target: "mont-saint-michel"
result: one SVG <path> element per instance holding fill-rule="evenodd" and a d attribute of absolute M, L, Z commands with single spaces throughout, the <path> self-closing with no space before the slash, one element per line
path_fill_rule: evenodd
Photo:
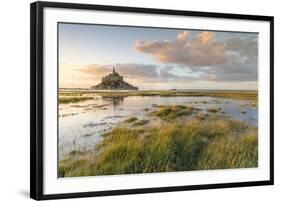
<path fill-rule="evenodd" d="M 115 66 L 113 66 L 112 71 L 112 73 L 102 78 L 102 82 L 97 85 L 91 87 L 92 90 L 138 90 L 138 87 L 136 87 L 132 85 L 125 81 L 124 82 L 123 76 L 119 75 L 120 74 L 115 71 Z"/>
<path fill-rule="evenodd" d="M 59 51 L 59 87 L 58 172 L 59 178 L 68 177 L 122 175 L 166 172 L 207 170 L 234 169 L 238 172 L 243 168 L 258 168 L 260 136 L 267 135 L 259 133 L 258 66 L 258 33 L 249 33 L 199 30 L 163 29 L 164 28 L 59 23 L 58 35 Z"/>

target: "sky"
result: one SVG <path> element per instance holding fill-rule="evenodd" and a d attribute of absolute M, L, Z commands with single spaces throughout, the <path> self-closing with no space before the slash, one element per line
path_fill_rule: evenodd
<path fill-rule="evenodd" d="M 112 66 L 115 65 L 116 71 L 122 75 L 126 81 L 142 90 L 181 89 L 254 90 L 258 89 L 258 33 L 221 32 L 200 30 L 153 28 L 103 25 L 81 24 L 59 23 L 59 82 L 60 88 L 88 88 L 99 83 L 101 79 L 112 71 Z"/>

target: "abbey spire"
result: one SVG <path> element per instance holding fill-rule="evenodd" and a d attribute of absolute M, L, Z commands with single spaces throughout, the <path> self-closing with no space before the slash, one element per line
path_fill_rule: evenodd
<path fill-rule="evenodd" d="M 112 72 L 114 75 L 115 71 L 115 65 L 113 65 L 113 70 Z"/>

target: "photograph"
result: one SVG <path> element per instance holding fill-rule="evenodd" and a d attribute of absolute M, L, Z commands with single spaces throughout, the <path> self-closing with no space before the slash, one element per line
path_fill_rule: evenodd
<path fill-rule="evenodd" d="M 57 65 L 58 79 L 57 84 L 58 92 L 57 114 L 58 118 L 57 140 L 58 163 L 57 178 L 117 175 L 129 175 L 210 170 L 258 168 L 259 156 L 258 144 L 259 140 L 259 118 L 258 114 L 259 94 L 259 32 L 213 30 L 203 29 L 117 25 L 64 22 L 57 22 L 57 50 L 58 58 Z"/>

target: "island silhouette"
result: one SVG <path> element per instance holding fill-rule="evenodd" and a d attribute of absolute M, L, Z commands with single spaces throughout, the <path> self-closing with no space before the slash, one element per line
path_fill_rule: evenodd
<path fill-rule="evenodd" d="M 97 85 L 91 87 L 91 89 L 96 90 L 138 90 L 138 87 L 136 87 L 132 85 L 125 81 L 124 82 L 123 76 L 122 76 L 118 73 L 115 70 L 115 66 L 113 66 L 112 73 L 102 78 L 102 81 Z"/>

